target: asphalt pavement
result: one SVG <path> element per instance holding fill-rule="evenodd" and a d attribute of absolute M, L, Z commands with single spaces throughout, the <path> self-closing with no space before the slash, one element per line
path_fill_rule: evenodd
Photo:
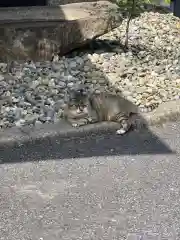
<path fill-rule="evenodd" d="M 180 240 L 180 129 L 180 122 L 178 123 L 168 123 L 161 127 L 133 131 L 124 136 L 118 136 L 111 132 L 95 134 L 69 139 L 60 140 L 57 138 L 29 143 L 21 146 L 16 146 L 0 149 L 1 154 L 0 159 L 1 163 L 0 168 L 0 240 L 84 240 L 88 239 L 95 240 L 105 239 L 110 240 L 162 240 Z"/>

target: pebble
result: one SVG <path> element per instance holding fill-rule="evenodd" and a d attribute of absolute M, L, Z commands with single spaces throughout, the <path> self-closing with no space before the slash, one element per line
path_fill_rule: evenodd
<path fill-rule="evenodd" d="M 146 111 L 154 103 L 160 103 L 177 99 L 180 99 L 180 31 L 176 28 L 179 19 L 170 14 L 163 14 L 151 12 L 145 12 L 131 21 L 129 36 L 129 51 L 124 53 L 122 48 L 116 44 L 111 44 L 110 42 L 120 38 L 123 43 L 125 38 L 126 20 L 124 20 L 121 26 L 100 37 L 97 41 L 108 40 L 112 47 L 112 51 L 104 50 L 97 50 L 86 52 L 81 52 L 75 51 L 71 56 L 55 57 L 53 62 L 47 61 L 42 63 L 38 62 L 29 62 L 21 63 L 15 62 L 12 67 L 12 73 L 7 73 L 7 64 L 0 62 L 0 100 L 4 97 L 10 97 L 11 101 L 3 101 L 0 111 L 1 118 L 0 123 L 0 128 L 6 128 L 14 125 L 19 127 L 32 124 L 39 125 L 48 122 L 58 122 L 63 116 L 63 110 L 68 100 L 68 89 L 74 88 L 79 84 L 84 83 L 89 86 L 89 90 L 99 92 L 105 90 L 115 92 L 119 92 L 126 98 Z"/>

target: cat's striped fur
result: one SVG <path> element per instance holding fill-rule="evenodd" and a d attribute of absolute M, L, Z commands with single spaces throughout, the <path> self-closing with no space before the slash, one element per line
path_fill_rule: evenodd
<path fill-rule="evenodd" d="M 131 121 L 131 114 L 136 114 L 139 112 L 139 108 L 135 105 L 126 99 L 120 96 L 109 93 L 93 93 L 89 95 L 84 94 L 82 89 L 75 93 L 73 98 L 71 98 L 67 107 L 65 110 L 65 116 L 68 121 L 73 125 L 71 126 L 77 127 L 92 123 L 100 122 L 105 121 L 110 121 L 119 123 L 119 129 L 117 130 L 117 134 L 123 134 L 127 132 L 130 128 L 132 124 Z"/>

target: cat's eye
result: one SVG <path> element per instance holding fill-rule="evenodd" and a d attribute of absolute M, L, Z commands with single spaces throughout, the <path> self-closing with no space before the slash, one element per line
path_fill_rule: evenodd
<path fill-rule="evenodd" d="M 84 105 L 79 106 L 79 108 L 82 112 L 83 111 L 87 108 L 87 106 L 83 104 Z"/>
<path fill-rule="evenodd" d="M 77 108 L 76 104 L 70 104 L 69 107 L 72 108 Z"/>

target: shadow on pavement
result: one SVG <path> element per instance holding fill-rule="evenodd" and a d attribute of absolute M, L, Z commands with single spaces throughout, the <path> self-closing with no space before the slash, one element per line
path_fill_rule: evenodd
<path fill-rule="evenodd" d="M 29 142 L 21 146 L 16 145 L 11 148 L 5 147 L 2 149 L 0 149 L 1 154 L 0 159 L 1 163 L 10 163 L 32 161 L 60 159 L 75 158 L 91 157 L 108 156 L 127 155 L 156 154 L 174 154 L 174 152 L 164 143 L 155 135 L 147 129 L 142 129 L 144 130 L 138 131 L 138 130 L 130 132 L 123 136 L 119 136 L 112 132 L 106 132 L 90 134 L 85 136 L 70 138 L 66 138 L 60 139 L 57 137 L 51 138 L 51 139 L 37 140 L 33 142 Z"/>

